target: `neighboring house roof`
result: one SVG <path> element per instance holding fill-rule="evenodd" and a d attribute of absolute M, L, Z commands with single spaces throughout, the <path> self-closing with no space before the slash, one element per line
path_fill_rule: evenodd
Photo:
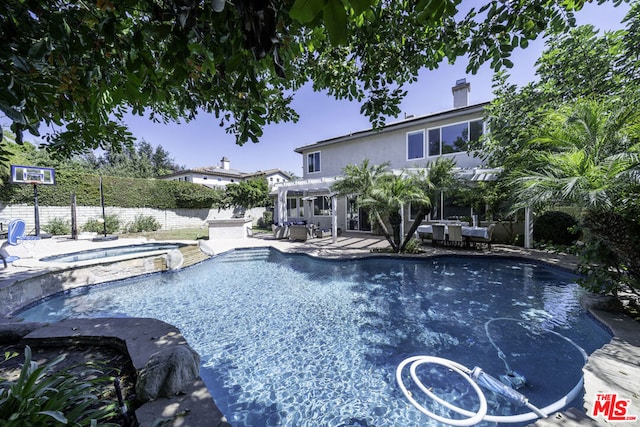
<path fill-rule="evenodd" d="M 227 169 L 217 166 L 209 166 L 207 167 L 188 169 L 163 176 L 159 178 L 170 178 L 178 176 L 198 174 L 196 175 L 220 176 L 241 179 L 248 179 L 260 176 L 267 176 L 280 173 L 288 179 L 292 179 L 289 173 L 276 169 L 271 169 L 263 171 L 259 171 L 248 173 L 233 169 Z"/>
<path fill-rule="evenodd" d="M 483 110 L 485 106 L 489 105 L 489 101 L 481 103 L 459 108 L 447 110 L 420 116 L 409 117 L 403 120 L 383 126 L 382 128 L 376 129 L 371 128 L 332 138 L 320 141 L 294 149 L 294 151 L 301 154 L 310 149 L 316 149 L 325 146 L 340 143 L 354 139 L 359 139 L 368 136 L 393 131 L 407 127 L 415 126 L 417 124 L 427 123 L 471 113 L 475 110 Z"/>
<path fill-rule="evenodd" d="M 210 166 L 206 167 L 202 167 L 184 170 L 170 174 L 162 176 L 161 178 L 169 178 L 177 176 L 187 175 L 194 174 L 216 176 L 222 176 L 236 178 L 243 178 L 246 173 L 233 169 L 225 169 L 218 166 Z"/>
<path fill-rule="evenodd" d="M 288 179 L 292 178 L 291 174 L 290 174 L 279 169 L 268 169 L 270 170 L 258 171 L 250 174 L 246 174 L 246 178 L 250 178 L 256 176 L 268 176 L 277 174 L 281 174 L 282 175 Z"/>

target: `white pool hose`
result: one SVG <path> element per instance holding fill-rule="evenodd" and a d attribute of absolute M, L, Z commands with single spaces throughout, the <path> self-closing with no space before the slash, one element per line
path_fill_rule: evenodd
<path fill-rule="evenodd" d="M 446 359 L 433 356 L 414 356 L 401 361 L 396 370 L 396 380 L 401 390 L 410 403 L 421 412 L 434 420 L 454 426 L 470 426 L 485 421 L 504 423 L 519 423 L 547 417 L 549 414 L 560 410 L 576 398 L 583 388 L 583 376 L 569 393 L 550 405 L 540 409 L 531 404 L 525 396 L 486 373 L 481 368 L 476 367 L 472 370 L 456 362 Z M 422 381 L 417 375 L 416 368 L 423 364 L 434 364 L 444 366 L 463 377 L 471 386 L 478 397 L 480 406 L 476 413 L 456 406 L 435 395 Z M 402 377 L 403 370 L 410 363 L 410 372 L 411 378 L 424 394 L 441 405 L 467 418 L 457 419 L 443 417 L 431 412 L 413 398 L 412 394 L 405 386 Z M 507 416 L 487 415 L 487 400 L 479 385 L 502 396 L 517 405 L 529 408 L 531 412 Z M 543 331 L 552 333 L 566 340 L 579 350 L 586 364 L 588 356 L 584 350 L 573 341 L 554 331 L 544 329 Z M 499 352 L 500 358 L 504 360 L 504 355 L 490 338 L 492 344 Z M 500 318 L 501 320 L 524 322 L 518 319 Z M 493 319 L 488 322 L 499 319 Z"/>

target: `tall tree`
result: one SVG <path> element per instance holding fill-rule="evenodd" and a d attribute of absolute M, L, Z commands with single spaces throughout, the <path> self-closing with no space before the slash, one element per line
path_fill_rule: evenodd
<path fill-rule="evenodd" d="M 270 203 L 269 194 L 269 187 L 266 178 L 255 178 L 235 183 L 231 183 L 226 186 L 226 197 L 230 206 L 248 209 L 260 206 L 266 206 Z"/>
<path fill-rule="evenodd" d="M 142 0 L 100 0 L 95 2 L 58 0 L 4 0 L 0 13 L 0 109 L 13 123 L 11 127 L 20 143 L 24 132 L 39 135 L 40 123 L 55 129 L 44 137 L 50 149 L 63 156 L 96 148 L 109 149 L 134 141 L 123 120 L 124 113 L 148 114 L 156 121 L 193 120 L 200 112 L 213 113 L 240 144 L 259 141 L 265 124 L 298 119 L 291 106 L 292 92 L 310 80 L 316 90 L 326 90 L 336 98 L 358 100 L 375 126 L 383 124 L 385 116 L 397 116 L 404 93 L 403 84 L 414 82 L 421 68 L 435 69 L 442 62 L 468 55 L 468 70 L 474 72 L 487 60 L 494 69 L 512 65 L 508 58 L 516 46 L 525 47 L 544 30 L 563 31 L 574 24 L 573 11 L 581 8 L 585 0 L 506 2 L 502 0 L 479 1 L 465 14 L 458 11 L 461 0 L 444 0 L 391 2 L 382 0 L 237 0 L 232 3 L 188 0 L 165 2 Z"/>
<path fill-rule="evenodd" d="M 638 71 L 632 72 L 627 61 L 637 56 L 637 45 L 632 47 L 628 42 L 633 29 L 640 21 L 640 8 L 636 3 L 626 17 L 628 31 L 607 32 L 601 35 L 591 26 L 581 26 L 567 33 L 551 37 L 547 40 L 544 52 L 537 62 L 536 71 L 537 80 L 520 87 L 508 82 L 509 75 L 504 72 L 498 73 L 494 79 L 494 98 L 486 109 L 489 123 L 489 131 L 475 148 L 485 157 L 489 164 L 511 170 L 530 160 L 526 150 L 531 136 L 543 122 L 546 111 L 583 97 L 602 98 L 614 96 L 637 97 L 639 80 L 633 77 Z"/>
<path fill-rule="evenodd" d="M 549 114 L 541 135 L 531 141 L 534 160 L 529 169 L 514 173 L 515 183 L 519 185 L 517 195 L 522 206 L 552 206 L 556 204 L 569 203 L 582 209 L 582 224 L 586 232 L 587 248 L 583 253 L 587 262 L 584 269 L 589 287 L 594 290 L 615 292 L 621 285 L 626 284 L 640 292 L 640 220 L 638 216 L 637 196 L 640 192 L 640 115 L 637 106 L 618 101 L 611 102 L 582 100 Z M 594 248 L 604 244 L 610 255 L 594 259 L 590 253 Z M 601 263 L 601 268 L 594 267 L 594 261 Z"/>

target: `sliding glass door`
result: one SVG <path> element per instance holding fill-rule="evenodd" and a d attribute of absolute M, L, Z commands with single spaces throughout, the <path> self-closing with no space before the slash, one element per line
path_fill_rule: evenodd
<path fill-rule="evenodd" d="M 366 208 L 358 207 L 357 200 L 357 196 L 347 197 L 346 222 L 348 231 L 366 231 L 370 232 L 372 228 L 370 223 L 368 210 Z"/>

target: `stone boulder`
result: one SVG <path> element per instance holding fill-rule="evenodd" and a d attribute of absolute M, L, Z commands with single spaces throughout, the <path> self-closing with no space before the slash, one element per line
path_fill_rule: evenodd
<path fill-rule="evenodd" d="M 184 392 L 199 375 L 200 356 L 192 348 L 187 345 L 180 345 L 170 347 L 153 354 L 140 373 L 136 385 L 137 399 L 144 402 L 165 397 L 167 398 L 172 397 Z"/>

